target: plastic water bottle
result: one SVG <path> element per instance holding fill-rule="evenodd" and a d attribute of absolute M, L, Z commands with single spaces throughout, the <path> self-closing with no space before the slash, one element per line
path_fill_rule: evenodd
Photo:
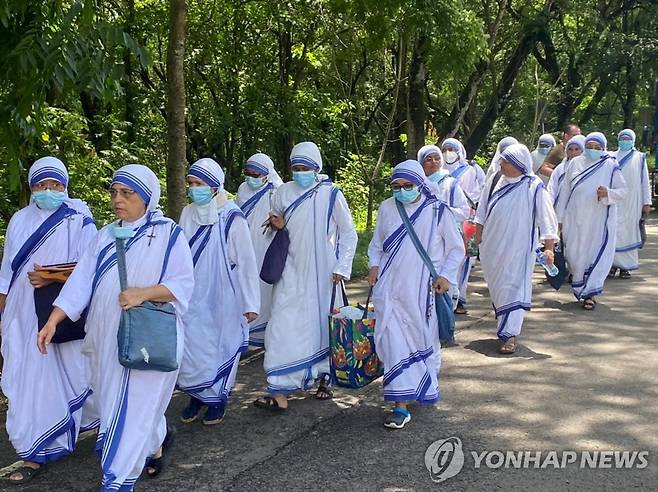
<path fill-rule="evenodd" d="M 537 256 L 537 260 L 540 265 L 544 268 L 548 275 L 552 277 L 556 276 L 559 272 L 559 270 L 554 264 L 548 265 L 545 254 L 538 248 L 535 251 Z"/>

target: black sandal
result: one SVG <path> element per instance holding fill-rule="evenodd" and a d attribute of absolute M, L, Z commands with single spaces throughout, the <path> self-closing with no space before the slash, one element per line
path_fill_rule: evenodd
<path fill-rule="evenodd" d="M 40 473 L 44 467 L 44 465 L 40 465 L 38 468 L 34 468 L 24 465 L 15 470 L 10 474 L 8 479 L 10 483 L 17 484 L 23 484 L 28 482 Z M 21 474 L 21 479 L 11 479 L 11 477 L 19 473 Z"/>
<path fill-rule="evenodd" d="M 631 274 L 630 271 L 626 270 L 620 270 L 620 272 L 619 277 L 622 279 L 627 279 L 631 278 Z"/>
<path fill-rule="evenodd" d="M 150 478 L 155 478 L 161 473 L 165 466 L 168 456 L 168 452 L 174 441 L 176 430 L 174 426 L 167 426 L 167 432 L 161 447 L 161 456 L 158 458 L 148 458 L 144 468 L 145 473 Z M 152 471 L 148 470 L 152 468 Z"/>
<path fill-rule="evenodd" d="M 594 310 L 596 305 L 596 301 L 592 298 L 588 298 L 583 301 L 583 306 L 582 304 L 583 309 L 590 311 Z"/>
<path fill-rule="evenodd" d="M 286 412 L 288 408 L 279 406 L 278 402 L 273 397 L 269 396 L 264 396 L 256 399 L 253 403 L 254 407 L 265 409 L 273 412 L 280 413 Z"/>
<path fill-rule="evenodd" d="M 318 388 L 314 397 L 318 400 L 328 400 L 332 399 L 334 395 L 332 391 L 329 387 L 330 381 L 330 376 L 327 374 L 325 374 L 319 378 L 319 383 Z"/>

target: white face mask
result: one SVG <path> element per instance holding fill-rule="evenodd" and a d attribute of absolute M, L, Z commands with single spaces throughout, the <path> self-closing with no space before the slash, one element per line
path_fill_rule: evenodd
<path fill-rule="evenodd" d="M 449 164 L 453 164 L 457 161 L 459 157 L 457 153 L 453 151 L 447 151 L 443 153 L 445 161 Z"/>

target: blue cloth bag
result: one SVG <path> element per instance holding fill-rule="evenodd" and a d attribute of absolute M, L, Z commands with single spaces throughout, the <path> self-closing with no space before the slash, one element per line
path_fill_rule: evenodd
<path fill-rule="evenodd" d="M 127 310 L 122 310 L 119 327 L 117 334 L 118 352 L 118 358 L 121 365 L 130 369 L 170 372 L 178 369 L 177 356 L 177 323 L 175 309 L 171 303 L 162 303 L 148 301 Z M 116 238 L 117 261 L 119 272 L 120 284 L 122 293 L 127 289 L 127 277 L 124 240 Z"/>

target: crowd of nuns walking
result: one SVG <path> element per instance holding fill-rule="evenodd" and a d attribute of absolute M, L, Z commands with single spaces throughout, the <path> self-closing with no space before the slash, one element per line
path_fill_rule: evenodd
<path fill-rule="evenodd" d="M 358 236 L 344 195 L 322 171 L 322 156 L 316 144 L 305 142 L 295 145 L 290 156 L 291 181 L 283 183 L 268 155 L 256 153 L 244 164 L 244 179 L 233 201 L 224 190 L 225 173 L 217 162 L 206 157 L 192 164 L 187 175 L 189 199 L 178 224 L 163 215 L 158 206 L 161 192 L 158 177 L 145 165 L 129 164 L 115 171 L 109 192 L 116 220 L 98 230 L 87 204 L 68 195 L 69 176 L 64 163 L 52 155 L 38 159 L 29 169 L 30 204 L 13 215 L 8 226 L 0 273 L 2 348 L 2 390 L 9 402 L 5 429 L 22 463 L 8 478 L 12 483 L 25 483 L 44 470 L 47 464 L 73 453 L 80 432 L 96 429 L 103 491 L 132 491 L 139 477 L 156 477 L 164 469 L 176 430 L 165 421 L 165 412 L 176 387 L 190 398 L 179 419 L 185 423 L 219 424 L 225 414 L 242 353 L 251 347 L 264 347 L 265 391 L 253 404 L 264 411 L 286 413 L 292 393 L 311 389 L 318 400 L 332 398 L 329 363 L 329 312 L 334 285 L 349 279 Z M 374 233 L 368 249 L 370 282 L 376 317 L 375 343 L 384 368 L 383 393 L 393 409 L 384 416 L 384 426 L 398 430 L 411 421 L 410 402 L 432 404 L 439 400 L 440 345 L 436 310 L 431 307 L 436 293 L 450 293 L 456 314 L 466 313 L 468 279 L 475 257 L 466 255 L 462 231 L 464 221 L 474 222 L 481 266 L 495 311 L 501 353 L 513 354 L 532 298 L 532 277 L 538 246 L 543 245 L 545 264 L 552 265 L 556 246 L 562 246 L 571 277 L 571 289 L 585 310 L 593 310 L 608 275 L 626 277 L 638 267 L 639 219 L 650 210 L 651 196 L 645 155 L 634 148 L 635 134 L 627 129 L 618 134 L 618 151 L 608 151 L 606 137 L 597 131 L 581 137 L 579 127 L 569 124 L 559 145 L 551 135 L 542 135 L 533 153 L 511 136 L 500 141 L 487 173 L 467 158 L 463 144 L 453 138 L 421 148 L 416 159 L 398 163 L 390 178 L 392 196 L 381 203 Z M 119 362 L 117 332 L 122 313 L 148 301 L 173 305 L 176 327 L 177 371 L 132 370 Z M 42 273 L 47 265 L 76 263 L 51 306 L 52 311 L 42 327 L 35 311 L 34 292 L 54 282 Z M 272 238 L 285 228 L 289 237 L 287 257 L 279 280 L 271 286 L 258 277 Z M 85 318 L 83 339 L 51 344 L 62 321 L 74 322 Z M 121 288 L 117 238 L 125 243 L 125 288 Z M 432 275 L 423 256 L 428 257 L 436 271 Z"/>

